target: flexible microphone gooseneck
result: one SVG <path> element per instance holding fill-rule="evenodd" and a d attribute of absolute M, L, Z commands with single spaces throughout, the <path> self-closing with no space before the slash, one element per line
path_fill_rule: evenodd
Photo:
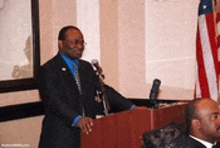
<path fill-rule="evenodd" d="M 103 71 L 101 67 L 99 65 L 98 60 L 94 59 L 91 61 L 92 65 L 96 68 L 96 74 L 102 77 L 103 80 L 105 77 L 102 73 Z"/>
<path fill-rule="evenodd" d="M 159 91 L 159 89 L 161 82 L 159 79 L 154 79 L 151 91 L 149 97 L 151 107 L 149 108 L 152 108 L 157 109 L 159 104 L 158 105 L 157 98 Z"/>
<path fill-rule="evenodd" d="M 101 87 L 101 91 L 97 91 L 98 96 L 100 97 L 100 94 L 102 99 L 104 109 L 103 113 L 104 111 L 105 116 L 108 116 L 108 114 L 110 107 L 107 97 L 105 92 L 104 83 L 103 81 L 105 77 L 104 76 L 102 73 L 103 71 L 101 67 L 99 65 L 97 60 L 95 59 L 94 58 L 91 62 L 92 64 L 96 69 L 96 74 L 99 78 L 100 85 Z"/>

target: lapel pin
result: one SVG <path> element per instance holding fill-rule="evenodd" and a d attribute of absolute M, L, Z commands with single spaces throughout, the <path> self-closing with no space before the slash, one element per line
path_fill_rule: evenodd
<path fill-rule="evenodd" d="M 63 66 L 62 71 L 66 71 L 66 68 L 64 67 Z"/>

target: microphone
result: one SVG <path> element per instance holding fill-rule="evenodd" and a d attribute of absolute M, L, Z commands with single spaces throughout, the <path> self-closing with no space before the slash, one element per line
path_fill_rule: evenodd
<path fill-rule="evenodd" d="M 94 59 L 91 61 L 91 62 L 94 67 L 95 67 L 97 72 L 99 73 L 97 74 L 101 74 L 103 71 L 101 67 L 99 65 L 98 60 Z"/>
<path fill-rule="evenodd" d="M 91 61 L 92 65 L 96 68 L 96 76 L 98 76 L 99 77 L 100 87 L 102 89 L 98 90 L 97 89 L 97 94 L 99 98 L 103 98 L 102 99 L 104 109 L 103 113 L 104 111 L 105 116 L 108 116 L 109 108 L 110 110 L 110 105 L 108 101 L 106 93 L 106 89 L 104 87 L 104 83 L 103 81 L 105 77 L 102 73 L 103 71 L 101 67 L 99 66 L 98 61 L 99 60 L 94 59 Z"/>
<path fill-rule="evenodd" d="M 156 100 L 157 100 L 157 96 L 158 96 L 159 89 L 161 82 L 159 79 L 154 79 L 152 88 L 150 94 L 149 98 L 150 100 L 151 108 L 157 109 L 158 108 L 158 104 Z"/>

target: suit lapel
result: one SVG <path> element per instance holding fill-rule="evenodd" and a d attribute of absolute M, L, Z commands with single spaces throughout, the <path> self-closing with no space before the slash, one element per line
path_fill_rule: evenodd
<path fill-rule="evenodd" d="M 207 147 L 198 141 L 190 137 L 189 136 L 189 140 L 191 144 L 194 144 L 192 145 L 196 148 L 205 148 Z"/>
<path fill-rule="evenodd" d="M 55 68 L 57 69 L 57 73 L 60 75 L 61 75 L 62 80 L 64 84 L 68 84 L 73 86 L 70 88 L 74 87 L 74 90 L 78 90 L 78 88 L 75 80 L 68 66 L 60 55 L 59 54 L 56 56 L 55 65 L 55 66 L 59 68 Z"/>

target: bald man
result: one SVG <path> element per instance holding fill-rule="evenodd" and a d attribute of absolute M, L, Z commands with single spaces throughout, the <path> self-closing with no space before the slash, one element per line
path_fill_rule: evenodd
<path fill-rule="evenodd" d="M 220 111 L 217 103 L 211 99 L 197 99 L 190 102 L 186 110 L 186 121 L 188 125 L 188 135 L 183 137 L 182 137 L 176 141 L 176 148 L 213 148 L 214 145 L 216 148 L 220 147 L 216 145 L 217 140 L 220 138 Z"/>

